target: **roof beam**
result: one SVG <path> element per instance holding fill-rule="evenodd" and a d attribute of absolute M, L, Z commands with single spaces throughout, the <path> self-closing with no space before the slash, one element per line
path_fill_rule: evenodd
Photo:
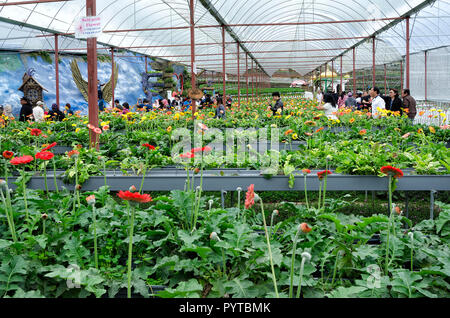
<path fill-rule="evenodd" d="M 231 37 L 235 40 L 245 53 L 247 53 L 250 58 L 254 60 L 257 66 L 259 66 L 268 77 L 269 75 L 264 69 L 258 61 L 248 49 L 244 46 L 242 42 L 239 38 L 230 27 L 229 27 L 224 19 L 209 0 L 199 0 L 200 2 L 209 13 L 216 19 L 219 24 L 224 26 L 225 29 Z"/>

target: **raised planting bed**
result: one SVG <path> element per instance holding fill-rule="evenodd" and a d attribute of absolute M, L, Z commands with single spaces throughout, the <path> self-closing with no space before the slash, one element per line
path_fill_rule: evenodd
<path fill-rule="evenodd" d="M 301 171 L 294 172 L 296 182 L 293 188 L 289 187 L 289 176 L 263 176 L 260 171 L 237 169 L 218 169 L 204 171 L 203 180 L 203 191 L 235 191 L 239 186 L 243 189 L 254 183 L 256 191 L 305 191 Z M 377 176 L 365 176 L 332 174 L 328 176 L 327 191 L 388 191 L 388 177 L 381 178 Z M 186 183 L 187 173 L 182 169 L 155 169 L 146 175 L 143 188 L 144 191 L 170 191 L 176 189 L 183 190 Z M 398 180 L 397 191 L 450 191 L 450 175 L 406 175 Z M 141 184 L 142 176 L 126 176 L 119 172 L 106 172 L 106 181 L 113 192 L 126 189 L 133 185 L 137 186 Z M 83 190 L 88 191 L 96 190 L 105 185 L 104 176 L 92 176 L 83 185 Z M 306 176 L 307 190 L 318 191 L 320 184 L 316 174 L 317 170 Z M 34 189 L 45 189 L 44 177 L 31 177 L 28 187 Z M 48 187 L 50 191 L 55 191 L 52 172 L 48 170 Z M 62 180 L 57 179 L 58 187 L 65 187 L 72 190 L 75 184 L 64 184 Z M 194 177 L 194 186 L 200 186 L 200 173 Z M 12 188 L 17 187 L 11 183 L 16 181 L 16 177 L 12 177 L 8 180 Z"/>

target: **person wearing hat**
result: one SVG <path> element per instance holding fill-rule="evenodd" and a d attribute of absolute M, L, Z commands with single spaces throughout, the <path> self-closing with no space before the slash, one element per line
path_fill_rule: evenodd
<path fill-rule="evenodd" d="M 65 114 L 60 111 L 58 106 L 57 104 L 53 104 L 52 106 L 52 110 L 49 113 L 50 117 L 52 121 L 63 121 L 65 118 Z"/>
<path fill-rule="evenodd" d="M 33 119 L 33 108 L 32 106 L 26 97 L 22 97 L 20 101 L 20 102 L 22 106 L 20 111 L 19 120 L 19 121 L 24 122 L 28 121 Z"/>
<path fill-rule="evenodd" d="M 41 123 L 44 122 L 45 118 L 44 109 L 44 104 L 42 101 L 38 101 L 33 109 L 33 115 L 35 122 Z"/>
<path fill-rule="evenodd" d="M 350 92 L 348 93 L 348 97 L 346 101 L 345 102 L 345 106 L 349 108 L 355 109 L 357 105 L 357 102 L 355 98 L 353 98 L 353 94 L 354 93 Z"/>

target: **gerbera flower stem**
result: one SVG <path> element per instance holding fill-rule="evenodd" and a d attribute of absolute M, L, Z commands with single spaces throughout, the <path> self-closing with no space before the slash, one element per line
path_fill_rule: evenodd
<path fill-rule="evenodd" d="M 298 237 L 301 230 L 299 226 L 295 236 L 293 245 L 292 254 L 291 264 L 290 279 L 289 298 L 293 298 L 293 290 L 294 272 L 294 268 L 296 252 L 296 249 Z"/>
<path fill-rule="evenodd" d="M 97 235 L 96 226 L 97 228 L 96 219 L 96 209 L 95 204 L 92 205 L 93 217 L 93 221 L 94 239 L 94 260 L 96 269 L 98 269 L 98 258 L 97 241 Z"/>
<path fill-rule="evenodd" d="M 130 215 L 131 213 L 129 228 L 129 238 L 128 259 L 128 269 L 127 276 L 128 282 L 127 297 L 131 299 L 131 273 L 132 257 L 133 241 L 134 223 L 135 213 L 134 208 L 131 208 L 131 204 L 127 201 L 128 208 L 129 212 Z"/>
<path fill-rule="evenodd" d="M 55 188 L 57 193 L 59 193 L 58 184 L 57 186 L 56 170 L 56 165 L 54 157 L 52 160 L 53 164 L 53 175 Z"/>
<path fill-rule="evenodd" d="M 271 248 L 267 226 L 265 218 L 264 208 L 262 200 L 260 200 L 261 206 L 261 210 L 264 226 L 267 244 L 268 246 L 268 250 L 271 267 L 272 275 L 276 297 L 279 298 L 279 297 L 276 278 L 274 269 L 272 251 L 271 253 Z"/>
<path fill-rule="evenodd" d="M 5 181 L 8 182 L 8 164 L 7 160 L 4 161 L 5 171 Z"/>
<path fill-rule="evenodd" d="M 44 176 L 45 188 L 47 195 L 49 192 L 48 188 L 47 175 L 47 161 L 45 161 L 44 166 Z"/>
<path fill-rule="evenodd" d="M 385 257 L 385 275 L 389 274 L 388 273 L 388 266 L 389 254 L 390 234 L 391 218 L 392 212 L 392 208 L 391 210 L 392 204 L 392 177 L 389 173 L 388 178 L 388 196 L 389 214 L 390 212 L 387 230 L 386 248 Z"/>
<path fill-rule="evenodd" d="M 3 189 L 1 189 L 0 192 L 2 201 L 4 205 L 6 215 L 9 228 L 14 242 L 17 242 L 17 239 L 15 229 L 14 221 L 12 211 L 9 207 L 8 203 L 7 202 L 3 193 Z M 9 192 L 9 189 L 6 184 L 5 187 L 6 185 L 5 189 Z"/>
<path fill-rule="evenodd" d="M 26 221 L 28 224 L 29 220 L 29 215 L 27 199 L 26 192 L 25 174 L 25 169 L 22 169 L 22 186 L 24 202 L 26 213 Z M 31 228 L 30 230 L 30 235 L 31 233 Z"/>
<path fill-rule="evenodd" d="M 303 256 L 301 263 L 300 272 L 298 288 L 297 289 L 296 298 L 300 298 L 302 285 L 303 275 L 305 262 L 306 260 Z"/>
<path fill-rule="evenodd" d="M 319 193 L 318 206 L 318 210 L 320 210 L 321 204 L 321 200 L 322 194 L 321 189 L 322 191 L 322 181 L 323 180 L 319 179 Z"/>

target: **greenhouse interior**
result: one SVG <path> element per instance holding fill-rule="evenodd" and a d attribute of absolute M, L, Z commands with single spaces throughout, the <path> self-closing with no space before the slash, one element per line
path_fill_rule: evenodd
<path fill-rule="evenodd" d="M 237 299 L 322 298 L 446 298 L 450 297 L 450 96 L 446 93 L 450 88 L 450 0 L 298 0 L 22 0 L 0 1 L 0 171 L 0 294 L 2 298 L 147 298 L 154 301 L 169 298 Z"/>

